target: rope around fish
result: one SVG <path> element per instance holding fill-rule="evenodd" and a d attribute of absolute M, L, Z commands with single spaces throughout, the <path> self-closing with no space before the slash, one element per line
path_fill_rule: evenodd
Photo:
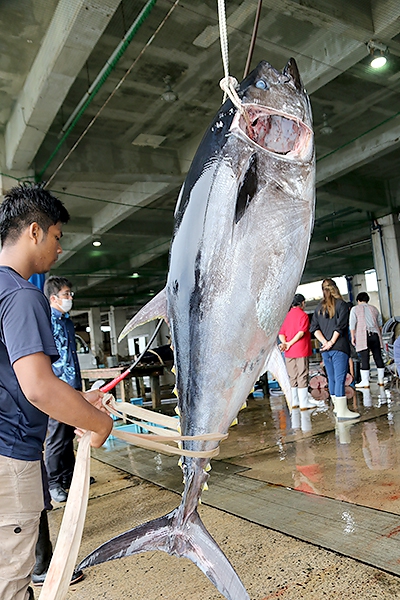
<path fill-rule="evenodd" d="M 213 433 L 191 436 L 181 436 L 179 419 L 165 415 L 124 402 L 117 402 L 111 394 L 106 394 L 103 398 L 103 404 L 110 413 L 120 418 L 126 415 L 133 417 L 130 422 L 144 428 L 152 433 L 146 434 L 121 431 L 117 428 L 113 428 L 111 435 L 124 441 L 143 448 L 176 455 L 200 458 L 212 458 L 218 455 L 220 450 L 219 445 L 214 449 L 206 451 L 193 451 L 184 449 L 180 447 L 182 441 L 215 441 L 219 442 L 227 438 L 228 434 Z M 171 446 L 170 442 L 178 443 L 178 447 Z"/>

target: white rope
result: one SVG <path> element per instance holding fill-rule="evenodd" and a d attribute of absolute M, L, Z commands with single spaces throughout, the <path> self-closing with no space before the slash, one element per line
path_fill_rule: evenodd
<path fill-rule="evenodd" d="M 228 50 L 227 27 L 226 21 L 225 0 L 218 0 L 218 12 L 219 20 L 220 40 L 222 57 L 224 72 L 224 77 L 227 78 L 229 77 L 229 57 Z"/>
<path fill-rule="evenodd" d="M 65 600 L 77 558 L 83 531 L 89 494 L 90 460 L 90 448 L 91 432 L 87 431 L 82 437 L 78 445 L 78 450 L 70 489 L 56 545 L 39 600 Z"/>
<path fill-rule="evenodd" d="M 228 44 L 227 27 L 225 5 L 225 0 L 218 0 L 218 11 L 220 38 L 221 50 L 224 74 L 224 78 L 220 82 L 220 86 L 224 93 L 223 103 L 228 96 L 236 108 L 243 114 L 245 113 L 240 99 L 237 93 L 238 81 L 233 77 L 229 75 L 229 57 Z"/>
<path fill-rule="evenodd" d="M 223 78 L 220 82 L 220 87 L 225 92 L 224 99 L 225 102 L 227 96 L 230 98 L 232 102 L 241 113 L 244 113 L 244 109 L 241 101 L 238 95 L 236 90 L 238 85 L 238 81 L 233 76 L 228 76 Z"/>
<path fill-rule="evenodd" d="M 211 450 L 203 450 L 191 451 L 180 448 L 180 442 L 188 440 L 199 441 L 210 441 L 219 442 L 227 438 L 229 434 L 213 433 L 191 436 L 180 436 L 180 424 L 178 419 L 165 415 L 124 402 L 117 402 L 111 394 L 108 394 L 103 397 L 103 404 L 111 414 L 120 418 L 128 415 L 133 424 L 140 425 L 145 429 L 152 432 L 149 434 L 137 433 L 122 431 L 118 428 L 113 428 L 112 435 L 127 442 L 140 447 L 169 454 L 176 454 L 182 456 L 186 456 L 204 458 L 211 458 L 217 456 L 219 452 L 219 446 Z M 178 444 L 178 448 L 168 445 L 172 442 Z M 158 428 L 148 423 L 155 423 L 160 425 Z"/>

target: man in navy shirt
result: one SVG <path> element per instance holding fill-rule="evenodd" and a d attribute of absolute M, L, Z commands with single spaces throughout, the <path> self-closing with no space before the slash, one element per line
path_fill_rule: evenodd
<path fill-rule="evenodd" d="M 51 311 L 51 322 L 53 334 L 59 357 L 52 365 L 53 373 L 77 390 L 82 390 L 82 384 L 79 364 L 76 351 L 75 332 L 74 326 L 68 314 L 72 307 L 72 283 L 64 277 L 51 276 L 45 281 L 44 292 L 50 303 Z M 55 502 L 64 502 L 68 498 L 65 490 L 70 487 L 75 461 L 73 442 L 75 436 L 73 427 L 50 418 L 48 425 L 48 432 L 46 440 L 46 447 L 45 460 L 48 477 L 50 495 Z"/>
<path fill-rule="evenodd" d="M 56 377 L 50 365 L 58 358 L 50 323 L 50 308 L 47 300 L 37 287 L 26 280 L 34 273 L 44 273 L 50 270 L 61 252 L 62 225 L 70 219 L 64 204 L 38 184 L 15 187 L 6 194 L 0 208 L 0 238 L 2 246 L 0 253 L 0 515 L 0 599 L 5 600 L 28 600 L 34 597 L 29 584 L 35 560 L 35 550 L 40 515 L 44 507 L 40 463 L 48 419 L 47 415 L 82 430 L 91 430 L 91 445 L 99 448 L 110 434 L 113 420 L 101 408 L 101 392 L 81 393 Z"/>

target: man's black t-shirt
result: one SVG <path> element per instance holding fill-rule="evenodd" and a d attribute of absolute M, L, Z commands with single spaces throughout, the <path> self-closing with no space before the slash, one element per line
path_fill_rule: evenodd
<path fill-rule="evenodd" d="M 39 289 L 23 278 L 10 267 L 0 266 L 0 454 L 17 459 L 26 461 L 39 460 L 42 455 L 43 444 L 46 433 L 48 417 L 27 400 L 20 387 L 12 366 L 14 362 L 23 357 L 40 352 L 49 356 L 53 362 L 58 356 L 52 333 L 50 321 L 50 307 L 48 301 Z"/>

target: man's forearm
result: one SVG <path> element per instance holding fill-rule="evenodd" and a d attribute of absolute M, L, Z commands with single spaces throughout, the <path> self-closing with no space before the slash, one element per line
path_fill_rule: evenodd
<path fill-rule="evenodd" d="M 13 367 L 22 390 L 27 399 L 40 410 L 56 420 L 81 429 L 85 429 L 96 432 L 105 441 L 112 427 L 112 421 L 110 417 L 91 404 L 77 391 L 63 381 L 57 378 L 52 371 L 49 357 L 42 353 L 37 353 L 20 359 L 14 363 Z"/>

